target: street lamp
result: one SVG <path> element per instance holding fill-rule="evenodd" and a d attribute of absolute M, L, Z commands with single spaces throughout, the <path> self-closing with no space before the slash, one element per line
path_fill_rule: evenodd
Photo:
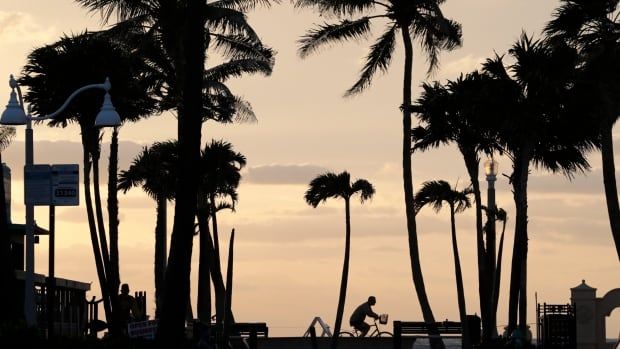
<path fill-rule="evenodd" d="M 487 246 L 486 248 L 488 256 L 490 270 L 494 272 L 496 261 L 495 254 L 496 247 L 495 249 L 496 242 L 495 221 L 497 217 L 497 211 L 495 199 L 495 188 L 494 186 L 498 172 L 498 162 L 493 159 L 493 157 L 489 157 L 484 164 L 484 168 L 488 185 L 487 196 L 487 217 L 488 221 L 487 234 Z"/>
<path fill-rule="evenodd" d="M 50 114 L 39 116 L 30 115 L 31 109 L 26 113 L 24 109 L 24 104 L 20 87 L 12 74 L 9 80 L 11 92 L 8 104 L 0 117 L 0 125 L 26 125 L 25 139 L 26 147 L 25 169 L 34 164 L 33 157 L 33 138 L 32 121 L 52 119 L 64 111 L 75 97 L 86 90 L 97 89 L 103 89 L 105 93 L 104 101 L 95 121 L 95 127 L 112 127 L 121 125 L 121 120 L 112 103 L 109 93 L 111 84 L 107 77 L 103 84 L 93 84 L 84 86 L 78 89 L 69 96 L 58 110 Z M 35 310 L 34 267 L 35 263 L 34 258 L 34 204 L 26 202 L 26 226 L 25 233 L 26 237 L 25 252 L 26 259 L 25 264 L 24 303 L 24 313 L 27 325 L 32 326 L 36 325 Z M 50 278 L 53 278 L 53 261 L 50 257 Z M 50 248 L 53 242 L 50 235 Z"/>

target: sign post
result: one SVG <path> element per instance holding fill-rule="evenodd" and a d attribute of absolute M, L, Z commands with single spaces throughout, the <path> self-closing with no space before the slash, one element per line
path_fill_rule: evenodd
<path fill-rule="evenodd" d="M 47 314 L 48 338 L 52 338 L 54 333 L 55 307 L 55 290 L 56 286 L 55 275 L 55 206 L 75 206 L 79 205 L 79 166 L 76 164 L 61 164 L 57 165 L 30 165 L 25 167 L 25 201 L 26 205 L 38 206 L 49 206 L 49 260 L 48 283 L 46 292 L 47 298 Z"/>

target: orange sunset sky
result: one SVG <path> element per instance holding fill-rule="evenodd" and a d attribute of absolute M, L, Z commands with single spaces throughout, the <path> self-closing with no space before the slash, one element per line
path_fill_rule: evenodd
<path fill-rule="evenodd" d="M 356 200 L 352 205 L 352 251 L 345 317 L 371 294 L 377 297 L 375 311 L 390 314 L 390 319 L 422 320 L 413 286 L 409 264 L 400 167 L 401 127 L 402 50 L 398 46 L 389 73 L 376 78 L 371 89 L 354 98 L 342 98 L 344 91 L 355 81 L 370 42 L 337 46 L 302 61 L 296 54 L 297 40 L 313 23 L 324 21 L 311 11 L 295 10 L 288 2 L 248 14 L 250 22 L 264 41 L 278 52 L 272 77 L 247 77 L 230 83 L 234 91 L 251 102 L 258 117 L 257 123 L 222 126 L 207 122 L 203 129 L 203 143 L 213 138 L 229 141 L 248 158 L 236 213 L 221 214 L 222 244 L 226 245 L 230 229 L 236 228 L 233 309 L 238 321 L 267 321 L 272 336 L 301 335 L 316 315 L 333 324 L 336 307 L 344 247 L 344 203 L 335 199 L 314 209 L 302 200 L 309 181 L 320 172 L 348 170 L 354 178 L 365 178 L 376 186 L 375 198 L 361 206 Z M 620 270 L 607 219 L 599 153 L 589 155 L 593 170 L 572 180 L 533 169 L 529 189 L 529 322 L 535 323 L 535 291 L 541 303 L 569 303 L 570 290 L 584 279 L 602 295 L 620 285 Z M 487 57 L 505 52 L 523 30 L 537 36 L 559 1 L 545 0 L 449 0 L 443 7 L 445 15 L 463 23 L 463 48 L 441 55 L 441 66 L 433 76 L 427 77 L 424 56 L 414 56 L 414 99 L 418 96 L 421 81 L 450 79 L 474 69 Z M 9 73 L 19 75 L 30 50 L 55 41 L 62 35 L 103 28 L 98 13 L 90 14 L 70 0 L 0 0 L 0 81 L 8 81 Z M 137 188 L 120 197 L 120 228 L 121 278 L 134 290 L 146 290 L 153 301 L 153 274 L 155 203 Z M 458 320 L 458 314 L 447 209 L 438 214 L 427 208 L 418 215 L 419 237 L 426 286 L 436 318 Z M 99 292 L 84 206 L 57 208 L 56 276 L 92 283 L 89 298 Z M 144 145 L 176 137 L 176 119 L 169 113 L 121 127 L 120 166 L 124 170 Z M 81 163 L 79 131 L 75 126 L 56 130 L 40 125 L 35 126 L 35 163 Z M 415 188 L 425 180 L 442 179 L 465 186 L 468 176 L 456 148 L 448 147 L 413 156 Z M 469 313 L 478 313 L 473 209 L 456 217 Z M 18 126 L 17 138 L 3 154 L 3 159 L 12 169 L 12 221 L 24 223 L 23 189 L 24 129 Z M 507 292 L 514 225 L 514 206 L 506 177 L 499 175 L 497 185 L 497 204 L 509 213 L 498 326 L 507 322 Z M 36 272 L 47 272 L 47 237 L 36 246 Z M 615 338 L 620 328 L 620 309 L 616 309 L 607 321 L 607 337 Z M 47 207 L 36 208 L 37 224 L 47 227 Z M 192 296 L 195 300 L 197 261 L 197 239 L 193 263 Z M 507 159 L 500 158 L 500 173 L 511 173 L 511 165 Z M 9 98 L 8 83 L 0 83 L 0 98 Z M 384 28 L 380 25 L 372 29 L 375 35 Z"/>

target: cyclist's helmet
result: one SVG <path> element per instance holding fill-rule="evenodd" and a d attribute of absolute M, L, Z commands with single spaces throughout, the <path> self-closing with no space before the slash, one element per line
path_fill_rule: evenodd
<path fill-rule="evenodd" d="M 370 296 L 368 299 L 368 303 L 371 305 L 375 305 L 376 303 L 376 298 L 374 296 Z"/>

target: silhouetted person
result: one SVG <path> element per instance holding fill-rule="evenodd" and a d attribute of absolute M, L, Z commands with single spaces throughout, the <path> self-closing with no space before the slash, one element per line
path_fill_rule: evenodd
<path fill-rule="evenodd" d="M 127 327 L 128 323 L 132 321 L 139 316 L 137 303 L 134 297 L 129 294 L 129 285 L 125 283 L 121 285 L 121 291 L 118 297 L 118 306 L 119 324 L 121 328 L 122 333 L 127 334 Z"/>
<path fill-rule="evenodd" d="M 366 315 L 373 318 L 378 320 L 379 315 L 372 311 L 371 306 L 374 306 L 376 303 L 376 299 L 374 296 L 370 296 L 367 302 L 365 302 L 360 305 L 355 309 L 350 318 L 350 325 L 357 330 L 361 332 L 361 337 L 364 337 L 370 329 L 370 325 L 365 322 Z"/>

